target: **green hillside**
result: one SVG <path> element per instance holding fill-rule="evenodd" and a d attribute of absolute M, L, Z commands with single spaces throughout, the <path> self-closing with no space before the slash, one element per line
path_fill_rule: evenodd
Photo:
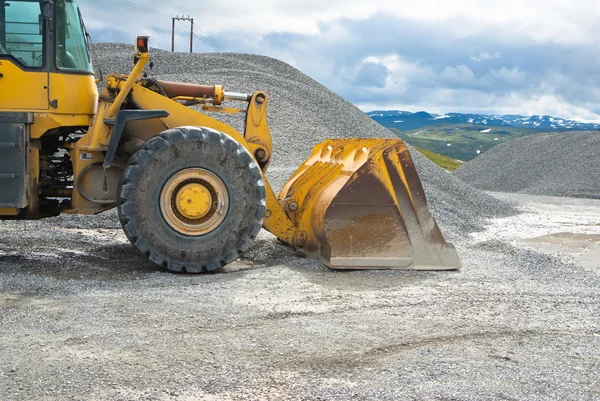
<path fill-rule="evenodd" d="M 474 158 L 478 155 L 477 151 L 483 153 L 495 146 L 508 140 L 541 132 L 539 130 L 522 128 L 504 127 L 491 127 L 484 125 L 462 124 L 444 124 L 408 131 L 400 131 L 393 129 L 397 136 L 413 146 L 429 150 L 435 153 L 455 159 L 463 161 L 468 161 Z"/>
<path fill-rule="evenodd" d="M 449 157 L 438 154 L 426 149 L 418 147 L 415 147 L 416 150 L 433 162 L 439 166 L 449 171 L 453 171 L 461 167 L 463 163 Z"/>

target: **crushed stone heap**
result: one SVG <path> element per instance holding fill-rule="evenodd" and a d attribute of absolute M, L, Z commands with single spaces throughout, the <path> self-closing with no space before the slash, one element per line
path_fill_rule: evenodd
<path fill-rule="evenodd" d="M 538 134 L 515 139 L 495 147 L 456 170 L 453 174 L 480 189 L 490 191 L 523 193 L 538 195 L 563 196 L 589 198 L 600 198 L 600 158 L 598 152 L 600 148 L 600 131 L 578 131 L 547 134 Z"/>

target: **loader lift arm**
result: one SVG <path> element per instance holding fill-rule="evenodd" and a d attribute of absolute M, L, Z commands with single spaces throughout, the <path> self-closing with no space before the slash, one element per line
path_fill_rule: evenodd
<path fill-rule="evenodd" d="M 122 76 L 109 76 L 103 97 L 114 97 L 116 102 L 127 97 L 140 110 L 164 109 L 168 115 L 156 120 L 130 122 L 129 137 L 144 143 L 163 132 L 164 128 L 189 127 L 209 127 L 227 135 L 251 154 L 259 167 L 265 189 L 265 209 L 262 226 L 282 241 L 306 256 L 317 257 L 331 268 L 345 269 L 368 268 L 455 269 L 461 264 L 452 245 L 445 241 L 429 210 L 423 189 L 407 149 L 400 140 L 380 139 L 330 139 L 315 147 L 313 154 L 290 179 L 277 197 L 265 176 L 272 153 L 272 143 L 266 117 L 268 98 L 262 91 L 251 95 L 230 94 L 217 85 L 209 86 L 156 81 L 149 87 L 143 80 L 136 81 L 133 74 L 126 78 Z M 235 109 L 221 107 L 222 100 L 247 101 L 246 114 L 245 132 L 241 134 L 230 126 L 188 107 L 189 104 L 201 104 L 204 109 L 232 113 Z M 137 57 L 136 70 L 149 59 L 142 51 Z"/>
<path fill-rule="evenodd" d="M 268 95 L 260 90 L 252 94 L 226 92 L 222 86 L 161 81 L 146 77 L 143 70 L 150 60 L 147 36 L 137 37 L 134 49 L 134 65 L 129 75 L 108 74 L 102 93 L 98 93 L 84 28 L 76 0 L 6 0 L 0 11 L 23 9 L 30 21 L 40 57 L 27 56 L 31 49 L 5 48 L 12 53 L 0 52 L 0 118 L 0 132 L 12 145 L 0 162 L 0 177 L 7 190 L 0 191 L 0 218 L 35 219 L 63 213 L 95 214 L 116 207 L 125 234 L 135 247 L 155 263 L 172 271 L 191 273 L 213 271 L 241 257 L 263 227 L 303 255 L 319 259 L 334 269 L 455 269 L 461 266 L 455 248 L 446 242 L 428 208 L 426 197 L 407 149 L 401 140 L 366 138 L 327 139 L 317 147 L 276 196 L 265 175 L 273 156 L 273 146 L 267 121 Z M 246 113 L 243 133 L 203 112 Z M 0 42 L 6 46 L 6 17 L 0 14 Z M 240 102 L 241 108 L 232 107 L 224 101 Z"/>

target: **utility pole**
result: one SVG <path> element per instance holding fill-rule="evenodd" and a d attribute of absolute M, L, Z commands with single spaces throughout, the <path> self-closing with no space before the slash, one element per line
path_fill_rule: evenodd
<path fill-rule="evenodd" d="M 175 22 L 175 18 L 173 18 L 172 21 L 172 52 L 174 52 L 174 36 Z"/>
<path fill-rule="evenodd" d="M 194 19 L 189 17 L 190 16 L 186 17 L 181 17 L 177 16 L 172 18 L 172 52 L 174 52 L 175 42 L 175 21 L 188 21 L 191 23 L 190 32 L 190 53 L 194 52 L 193 51 L 193 39 L 194 35 L 193 24 Z"/>
<path fill-rule="evenodd" d="M 190 53 L 194 52 L 193 51 L 193 26 L 194 22 L 192 17 L 191 19 L 191 23 L 190 36 Z"/>

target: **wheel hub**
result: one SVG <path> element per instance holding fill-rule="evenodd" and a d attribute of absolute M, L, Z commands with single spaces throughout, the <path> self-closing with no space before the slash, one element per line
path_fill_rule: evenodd
<path fill-rule="evenodd" d="M 225 218 L 229 205 L 229 198 L 227 189 L 221 179 L 210 171 L 199 168 L 187 168 L 172 175 L 162 188 L 160 196 L 160 206 L 163 217 L 169 226 L 179 232 L 186 235 L 195 236 L 207 234 L 217 228 Z"/>
<path fill-rule="evenodd" d="M 210 211 L 212 204 L 212 197 L 209 190 L 204 185 L 197 183 L 185 184 L 177 193 L 176 198 L 177 199 L 176 206 L 178 211 L 185 217 L 189 219 L 197 219 L 203 217 Z"/>

